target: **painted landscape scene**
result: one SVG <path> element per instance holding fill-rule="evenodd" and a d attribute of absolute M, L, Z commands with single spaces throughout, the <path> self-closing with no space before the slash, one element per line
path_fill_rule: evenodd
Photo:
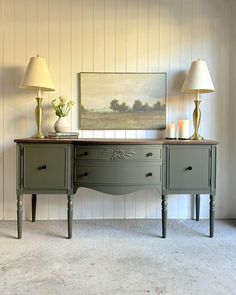
<path fill-rule="evenodd" d="M 166 73 L 80 73 L 80 128 L 83 129 L 133 129 L 164 129 L 166 125 Z"/>

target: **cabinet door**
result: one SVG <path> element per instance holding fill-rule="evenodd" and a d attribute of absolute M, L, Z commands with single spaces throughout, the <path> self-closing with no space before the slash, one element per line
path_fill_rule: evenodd
<path fill-rule="evenodd" d="M 62 189 L 66 188 L 67 184 L 67 147 L 64 145 L 59 145 L 55 146 L 51 145 L 25 145 L 23 151 L 24 151 L 23 158 L 23 187 L 27 189 Z"/>
<path fill-rule="evenodd" d="M 178 146 L 168 146 L 167 149 L 166 161 L 167 167 L 166 173 L 167 183 L 167 189 L 179 191 L 178 190 L 184 191 L 185 190 L 189 191 L 193 190 L 206 190 L 210 188 L 210 172 L 211 174 L 210 156 L 211 146 L 191 145 L 180 145 Z"/>

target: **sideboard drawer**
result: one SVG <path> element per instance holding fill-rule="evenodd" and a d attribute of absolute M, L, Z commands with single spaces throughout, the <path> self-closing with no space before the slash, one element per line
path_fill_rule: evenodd
<path fill-rule="evenodd" d="M 190 189 L 195 190 L 201 189 L 206 190 L 210 188 L 211 168 L 210 156 L 211 148 L 210 146 L 195 146 L 179 145 L 173 146 L 175 145 L 166 147 L 166 171 L 168 172 L 166 176 L 166 181 L 167 189 L 174 190 Z"/>
<path fill-rule="evenodd" d="M 85 165 L 81 164 L 75 166 L 75 181 L 80 184 L 90 185 L 103 184 L 112 184 L 135 185 L 148 185 L 146 184 L 155 185 L 161 185 L 161 165 L 154 164 L 144 165 L 115 165 L 102 165 L 98 163 L 94 163 L 90 165 L 86 164 Z"/>
<path fill-rule="evenodd" d="M 61 145 L 55 146 L 50 145 L 46 146 L 41 145 L 25 145 L 23 148 L 23 187 L 29 189 L 62 189 L 66 188 L 67 182 L 66 175 L 67 177 L 67 153 L 66 146 Z"/>
<path fill-rule="evenodd" d="M 103 146 L 99 145 L 94 146 L 80 145 L 76 147 L 75 154 L 77 160 L 87 160 L 118 161 L 127 161 L 125 160 L 132 161 L 161 161 L 161 157 L 162 147 L 155 145 L 156 146 L 150 145 L 141 146 L 133 145 L 107 145 Z"/>

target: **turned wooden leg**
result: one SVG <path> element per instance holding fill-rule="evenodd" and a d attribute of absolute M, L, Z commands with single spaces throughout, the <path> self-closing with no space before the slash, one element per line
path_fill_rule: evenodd
<path fill-rule="evenodd" d="M 32 208 L 32 222 L 35 222 L 36 220 L 36 214 L 37 200 L 37 196 L 36 194 L 32 194 L 32 198 L 31 202 Z"/>
<path fill-rule="evenodd" d="M 196 204 L 196 221 L 199 221 L 200 213 L 200 195 L 198 194 L 197 193 L 195 198 Z"/>
<path fill-rule="evenodd" d="M 68 194 L 67 209 L 68 227 L 68 239 L 71 239 L 72 237 L 72 230 L 73 214 L 73 196 L 69 195 Z"/>
<path fill-rule="evenodd" d="M 214 226 L 215 210 L 215 197 L 214 195 L 210 195 L 210 237 L 212 238 L 214 235 Z"/>
<path fill-rule="evenodd" d="M 23 208 L 23 196 L 21 195 L 17 195 L 17 225 L 18 239 L 21 239 L 22 237 L 22 224 Z"/>
<path fill-rule="evenodd" d="M 167 220 L 167 197 L 166 195 L 162 195 L 162 238 L 166 238 Z"/>

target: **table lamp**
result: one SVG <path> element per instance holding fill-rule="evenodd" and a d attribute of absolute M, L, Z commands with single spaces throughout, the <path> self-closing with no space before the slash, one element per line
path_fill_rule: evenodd
<path fill-rule="evenodd" d="M 194 100 L 195 106 L 194 112 L 193 113 L 193 117 L 194 133 L 190 138 L 190 139 L 197 140 L 202 140 L 203 138 L 199 133 L 199 129 L 201 117 L 201 112 L 199 106 L 201 102 L 200 97 L 200 93 L 207 93 L 214 92 L 215 90 L 214 86 L 209 73 L 206 62 L 207 61 L 198 59 L 198 60 L 192 62 L 187 76 L 186 76 L 185 80 L 181 89 L 181 92 L 186 93 L 196 94 L 196 99 Z"/>
<path fill-rule="evenodd" d="M 37 57 L 31 57 L 31 58 L 28 65 L 26 69 L 25 75 L 19 86 L 21 88 L 35 90 L 37 91 L 37 98 L 36 96 L 37 105 L 35 111 L 35 116 L 37 127 L 37 131 L 35 135 L 32 137 L 39 138 L 44 138 L 44 136 L 42 132 L 42 117 L 43 113 L 42 106 L 42 102 L 41 91 L 55 91 L 54 86 L 52 81 L 50 75 L 47 64 L 45 59 L 37 55 Z"/>

